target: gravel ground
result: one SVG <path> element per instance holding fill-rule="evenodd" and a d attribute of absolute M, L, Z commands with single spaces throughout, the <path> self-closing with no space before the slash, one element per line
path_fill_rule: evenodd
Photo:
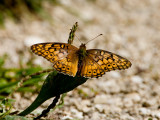
<path fill-rule="evenodd" d="M 29 46 L 35 43 L 42 42 L 66 42 L 68 38 L 69 30 L 75 22 L 79 22 L 79 28 L 76 33 L 79 39 L 84 42 L 91 39 L 101 33 L 104 35 L 86 45 L 88 49 L 95 48 L 107 50 L 116 53 L 129 59 L 132 63 L 132 67 L 124 71 L 115 71 L 106 73 L 102 78 L 94 79 L 90 79 L 84 84 L 67 94 L 63 108 L 56 109 L 54 112 L 50 112 L 48 119 L 62 119 L 64 120 L 69 119 L 92 120 L 148 120 L 150 117 L 153 120 L 160 120 L 160 53 L 160 13 L 159 15 L 160 7 L 160 1 L 158 0 L 116 0 L 106 0 L 90 1 L 78 0 L 73 2 L 73 0 L 60 0 L 63 6 L 54 6 L 46 5 L 46 7 L 50 13 L 53 19 L 51 23 L 45 21 L 35 20 L 31 18 L 25 19 L 21 23 L 17 24 L 7 20 L 5 24 L 6 29 L 0 29 L 0 55 L 7 53 L 13 58 L 6 62 L 13 64 L 6 64 L 6 67 L 18 67 L 18 57 L 21 51 L 25 55 L 24 62 L 28 60 L 33 55 L 29 51 Z M 35 99 L 36 95 L 32 95 L 21 99 L 20 93 L 16 93 L 14 97 L 18 100 L 15 104 L 16 108 L 23 110 Z M 35 64 L 39 64 L 45 67 L 51 67 L 51 63 L 40 57 L 36 57 Z M 42 111 L 52 100 L 47 100 L 41 107 L 34 111 L 34 113 Z M 74 41 L 74 45 L 78 47 L 81 43 L 76 38 Z"/>

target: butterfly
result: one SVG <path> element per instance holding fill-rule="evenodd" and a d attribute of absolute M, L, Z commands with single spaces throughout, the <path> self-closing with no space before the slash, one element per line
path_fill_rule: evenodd
<path fill-rule="evenodd" d="M 53 67 L 58 71 L 62 73 L 67 74 L 74 77 L 76 75 L 89 78 L 96 78 L 100 77 L 106 73 L 104 72 L 108 72 L 114 70 L 120 70 L 129 68 L 132 65 L 130 61 L 125 58 L 111 52 L 99 49 L 92 49 L 86 50 L 86 45 L 82 43 L 79 48 L 76 47 L 70 44 L 64 43 L 54 42 L 51 42 L 47 43 L 41 43 L 32 45 L 31 48 L 32 52 L 36 54 L 45 58 L 52 63 L 53 63 Z"/>

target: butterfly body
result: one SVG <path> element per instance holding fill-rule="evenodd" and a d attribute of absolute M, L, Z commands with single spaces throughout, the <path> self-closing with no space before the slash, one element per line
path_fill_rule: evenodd
<path fill-rule="evenodd" d="M 86 46 L 85 44 L 81 44 L 79 48 L 79 49 L 76 47 L 72 45 L 65 43 L 40 43 L 31 46 L 31 50 L 36 54 L 45 58 L 51 62 L 53 63 L 53 67 L 58 71 L 72 76 L 79 75 L 77 76 L 90 77 L 95 77 L 97 78 L 102 76 L 106 72 L 114 70 L 119 69 L 119 70 L 128 68 L 131 66 L 131 62 L 124 58 L 120 56 L 110 52 L 104 50 L 96 49 L 92 49 L 86 50 Z"/>
<path fill-rule="evenodd" d="M 80 60 L 84 59 L 87 54 L 86 48 L 85 44 L 81 44 L 78 51 L 77 52 L 78 57 L 79 55 L 79 60 Z"/>
<path fill-rule="evenodd" d="M 78 68 L 77 75 L 80 75 L 83 65 L 83 61 L 87 55 L 86 47 L 85 44 L 81 44 L 78 51 L 76 53 L 78 57 Z"/>

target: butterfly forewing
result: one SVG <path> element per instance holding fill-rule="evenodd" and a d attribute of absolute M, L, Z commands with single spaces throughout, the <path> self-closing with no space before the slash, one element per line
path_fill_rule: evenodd
<path fill-rule="evenodd" d="M 124 69 L 126 69 L 130 67 L 131 66 L 131 62 L 124 58 L 120 56 L 110 52 L 102 50 L 96 49 L 89 49 L 91 50 L 87 50 L 87 54 L 84 61 L 83 62 L 83 66 L 81 72 L 81 76 L 90 77 L 98 77 L 102 76 L 106 72 L 119 69 L 119 70 Z"/>
<path fill-rule="evenodd" d="M 49 61 L 53 63 L 53 66 L 57 71 L 68 74 L 68 75 L 75 76 L 77 71 L 78 63 L 78 58 L 76 54 L 76 51 L 79 49 L 77 48 L 72 45 L 64 43 L 38 43 L 40 44 L 35 44 L 31 46 L 31 51 L 40 56 L 42 56 L 48 60 Z"/>

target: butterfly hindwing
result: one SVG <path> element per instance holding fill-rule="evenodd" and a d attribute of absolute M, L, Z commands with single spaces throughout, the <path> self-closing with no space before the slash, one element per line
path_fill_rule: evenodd
<path fill-rule="evenodd" d="M 86 56 L 83 61 L 82 63 L 83 65 L 81 70 L 80 75 L 86 77 L 97 77 L 97 78 L 102 76 L 104 73 L 104 72 L 101 67 L 101 66 L 96 63 L 93 59 L 94 58 L 92 58 L 88 56 Z"/>
<path fill-rule="evenodd" d="M 68 56 L 63 59 L 57 61 L 53 66 L 57 71 L 67 74 L 73 76 L 75 76 L 77 72 L 78 66 L 78 57 L 79 56 L 75 55 L 76 54 L 72 52 L 72 53 L 68 55 Z"/>
<path fill-rule="evenodd" d="M 124 69 L 126 69 L 130 67 L 131 66 L 131 62 L 124 58 L 120 56 L 110 52 L 102 50 L 96 49 L 89 49 L 91 50 L 87 50 L 87 54 L 84 61 L 83 62 L 83 66 L 81 72 L 81 76 L 90 77 L 98 77 L 102 76 L 106 72 L 119 69 L 119 70 Z"/>
<path fill-rule="evenodd" d="M 75 52 L 79 49 L 77 48 L 72 45 L 64 43 L 38 43 L 40 44 L 35 44 L 31 46 L 31 50 L 36 54 L 45 58 L 49 61 L 53 63 L 53 67 L 58 71 L 64 73 L 74 76 L 76 75 L 78 63 L 78 58 L 76 54 L 75 56 Z"/>

